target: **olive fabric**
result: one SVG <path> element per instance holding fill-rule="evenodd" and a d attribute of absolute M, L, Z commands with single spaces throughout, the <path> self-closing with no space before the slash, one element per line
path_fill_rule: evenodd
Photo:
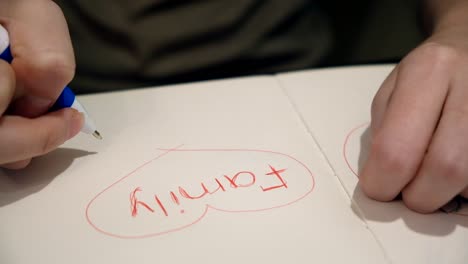
<path fill-rule="evenodd" d="M 77 66 L 76 76 L 72 84 L 78 93 L 98 92 L 161 84 L 184 82 L 244 75 L 280 72 L 314 66 L 325 57 L 331 45 L 331 32 L 329 22 L 319 9 L 314 1 L 300 0 L 131 0 L 62 0 L 56 2 L 61 6 L 67 19 L 75 51 Z"/>
<path fill-rule="evenodd" d="M 74 90 L 79 93 L 101 92 L 147 86 L 258 74 L 267 74 L 309 68 L 368 63 L 396 62 L 424 39 L 419 22 L 418 12 L 422 0 L 353 0 L 349 1 L 335 0 L 55 0 L 63 10 L 68 22 L 75 51 L 77 66 L 76 76 L 72 83 Z"/>

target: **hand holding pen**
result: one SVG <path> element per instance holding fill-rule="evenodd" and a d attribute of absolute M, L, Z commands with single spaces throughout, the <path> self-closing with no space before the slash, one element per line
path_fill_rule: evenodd
<path fill-rule="evenodd" d="M 0 22 L 6 30 L 0 41 L 5 49 L 10 44 L 10 49 L 0 51 L 5 59 L 11 49 L 12 58 L 11 65 L 4 60 L 0 60 L 0 167 L 12 169 L 18 169 L 27 166 L 33 157 L 45 154 L 53 150 L 75 135 L 84 128 L 89 129 L 89 117 L 85 114 L 68 107 L 53 112 L 49 112 L 52 106 L 59 104 L 56 98 L 68 99 L 71 91 L 63 88 L 73 79 L 75 66 L 73 51 L 66 22 L 59 7 L 53 1 L 37 1 L 8 0 L 0 2 Z M 61 108 L 65 105 L 57 105 Z"/>

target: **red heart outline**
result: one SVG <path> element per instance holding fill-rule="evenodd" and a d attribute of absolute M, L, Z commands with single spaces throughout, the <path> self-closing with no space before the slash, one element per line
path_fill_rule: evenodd
<path fill-rule="evenodd" d="M 129 173 L 107 187 L 100 192 L 90 200 L 86 207 L 85 214 L 86 219 L 89 225 L 97 231 L 105 235 L 116 238 L 125 239 L 140 239 L 158 236 L 180 231 L 194 225 L 202 220 L 208 213 L 209 209 L 229 213 L 245 213 L 266 211 L 289 206 L 303 199 L 311 193 L 315 188 L 315 179 L 313 174 L 309 168 L 302 162 L 290 155 L 279 152 L 266 150 L 248 149 L 181 149 L 182 145 L 181 145 L 171 149 L 158 149 L 164 152 L 145 162 Z M 308 172 L 311 182 L 311 188 L 306 193 L 292 201 L 282 204 L 276 206 L 252 210 L 226 210 L 219 208 L 213 207 L 208 204 L 205 205 L 205 209 L 201 216 L 194 221 L 186 225 L 168 230 L 159 232 L 142 235 L 121 235 L 109 232 L 97 226 L 92 220 L 89 214 L 90 207 L 100 196 L 121 182 L 137 173 L 140 170 L 155 161 L 172 152 L 175 152 L 180 151 L 205 152 L 209 151 L 226 152 L 254 152 L 276 154 L 290 159 L 296 162 Z"/>

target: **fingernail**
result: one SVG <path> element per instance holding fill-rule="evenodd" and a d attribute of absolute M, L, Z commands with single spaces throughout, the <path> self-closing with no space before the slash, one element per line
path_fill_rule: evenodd
<path fill-rule="evenodd" d="M 69 128 L 67 140 L 72 138 L 77 135 L 80 131 L 84 123 L 84 117 L 83 113 L 73 110 L 73 113 L 71 119 L 70 118 Z"/>

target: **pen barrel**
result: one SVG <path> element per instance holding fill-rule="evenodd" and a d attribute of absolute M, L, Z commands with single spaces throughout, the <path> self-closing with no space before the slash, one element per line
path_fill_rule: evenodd
<path fill-rule="evenodd" d="M 87 113 L 86 109 L 80 104 L 78 100 L 75 99 L 73 103 L 70 107 L 80 112 L 84 115 L 84 122 L 81 132 L 89 134 L 93 134 L 96 130 L 96 127 L 94 123 Z"/>
<path fill-rule="evenodd" d="M 0 59 L 2 59 L 8 62 L 9 63 L 11 63 L 13 59 L 10 48 L 9 35 L 5 28 L 1 25 L 0 26 Z"/>

